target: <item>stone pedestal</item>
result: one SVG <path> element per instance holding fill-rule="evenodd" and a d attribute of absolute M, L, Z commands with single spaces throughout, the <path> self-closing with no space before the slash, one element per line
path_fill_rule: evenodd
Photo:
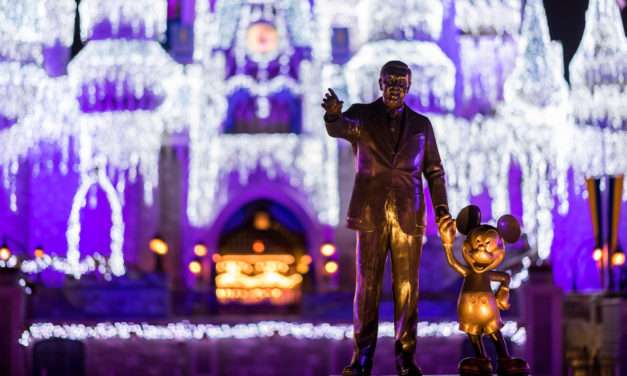
<path fill-rule="evenodd" d="M 24 376 L 24 353 L 18 342 L 19 337 L 24 327 L 25 309 L 25 298 L 22 289 L 17 283 L 17 271 L 8 269 L 0 269 L 1 278 L 0 279 L 0 375 Z"/>
<path fill-rule="evenodd" d="M 530 366 L 534 376 L 542 376 L 561 375 L 563 371 L 562 356 L 562 291 L 553 284 L 551 268 L 547 266 L 530 268 L 530 277 L 528 282 L 524 285 L 521 306 L 522 319 L 527 331 L 526 350 L 525 356 Z"/>
<path fill-rule="evenodd" d="M 565 342 L 564 349 L 568 367 L 574 376 L 601 375 L 613 376 L 624 374 L 623 346 L 622 342 L 624 337 L 622 322 L 625 316 L 626 304 L 623 298 L 599 294 L 569 294 L 565 300 L 564 324 L 565 332 Z"/>
<path fill-rule="evenodd" d="M 620 367 L 620 357 L 622 330 L 621 324 L 622 304 L 622 298 L 607 296 L 600 301 L 601 317 L 602 322 L 601 327 L 601 345 L 599 353 L 599 361 L 601 369 L 601 375 L 613 376 L 622 374 Z"/>

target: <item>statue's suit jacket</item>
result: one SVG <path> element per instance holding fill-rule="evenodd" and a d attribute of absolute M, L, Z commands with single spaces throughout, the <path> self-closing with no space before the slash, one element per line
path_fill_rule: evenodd
<path fill-rule="evenodd" d="M 331 118 L 325 117 L 326 128 L 329 136 L 343 138 L 351 142 L 356 159 L 356 176 L 347 216 L 347 227 L 362 231 L 374 231 L 385 223 L 385 203 L 391 193 L 395 199 L 397 215 L 402 231 L 413 235 L 423 235 L 425 228 L 425 204 L 422 181 L 422 174 L 427 179 L 433 205 L 437 214 L 442 207 L 448 212 L 444 174 L 432 126 L 427 117 L 419 114 L 405 106 L 402 114 L 404 123 L 401 137 L 396 151 L 389 128 L 386 109 L 381 97 L 374 102 L 367 104 L 354 104 L 339 117 Z"/>

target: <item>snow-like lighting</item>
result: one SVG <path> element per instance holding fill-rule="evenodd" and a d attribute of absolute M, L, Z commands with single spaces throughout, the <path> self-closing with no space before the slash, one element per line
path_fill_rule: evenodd
<path fill-rule="evenodd" d="M 362 28 L 370 41 L 375 41 L 389 39 L 399 39 L 412 40 L 418 37 L 428 36 L 432 40 L 438 40 L 441 34 L 444 11 L 443 2 L 438 0 L 401 0 L 383 4 L 377 0 L 365 0 L 359 6 L 360 17 L 363 24 Z"/>
<path fill-rule="evenodd" d="M 619 8 L 615 0 L 591 0 L 586 13 L 585 29 L 579 46 L 571 61 L 569 69 L 572 87 L 572 98 L 576 117 L 580 123 L 603 127 L 609 126 L 614 129 L 626 130 L 625 123 L 627 116 L 627 56 L 627 39 L 623 27 Z"/>
<path fill-rule="evenodd" d="M 95 27 L 104 22 L 111 24 L 113 34 L 117 34 L 121 27 L 126 26 L 130 26 L 134 35 L 138 36 L 141 30 L 143 30 L 143 36 L 150 38 L 161 38 L 165 37 L 167 13 L 167 2 L 159 0 L 135 0 L 131 1 L 123 0 L 109 0 L 105 1 L 95 0 L 82 0 L 79 7 L 81 23 L 81 36 L 84 41 L 93 36 Z"/>
<path fill-rule="evenodd" d="M 185 321 L 162 324 L 134 323 L 125 322 L 101 323 L 92 326 L 81 324 L 56 324 L 43 322 L 33 324 L 23 332 L 18 342 L 23 346 L 31 346 L 37 342 L 45 339 L 58 338 L 77 340 L 122 340 L 137 339 L 163 341 L 171 340 L 182 341 L 192 341 L 230 339 L 245 339 L 266 338 L 278 336 L 307 340 L 327 339 L 332 340 L 349 340 L 353 338 L 353 324 L 317 323 L 303 323 L 280 321 L 264 321 L 253 323 L 229 324 L 195 324 Z M 458 328 L 458 323 L 454 321 L 438 322 L 420 321 L 417 327 L 417 337 L 457 337 L 465 335 Z M 515 321 L 507 321 L 501 330 L 504 336 L 509 338 L 515 343 L 522 346 L 525 342 L 526 334 L 525 328 L 520 326 Z M 395 338 L 394 324 L 390 322 L 383 322 L 379 324 L 378 338 Z"/>
<path fill-rule="evenodd" d="M 15 61 L 34 62 L 39 64 L 43 62 L 43 48 L 59 44 L 66 47 L 71 46 L 74 29 L 74 20 L 76 5 L 75 0 L 0 0 L 0 56 Z"/>
<path fill-rule="evenodd" d="M 521 0 L 455 0 L 455 23 L 457 28 L 464 33 L 475 35 L 496 34 L 502 34 L 517 35 L 521 22 L 520 12 L 521 8 Z"/>

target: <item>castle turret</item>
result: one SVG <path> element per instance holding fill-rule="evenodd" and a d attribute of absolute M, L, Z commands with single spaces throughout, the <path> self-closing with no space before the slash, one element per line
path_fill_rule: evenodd
<path fill-rule="evenodd" d="M 627 40 L 622 24 L 619 8 L 615 0 L 591 0 L 586 13 L 586 23 L 582 39 L 569 67 L 570 78 L 572 87 L 572 99 L 578 123 L 615 129 L 627 130 L 627 105 L 627 44 Z"/>
<path fill-rule="evenodd" d="M 551 185 L 555 184 L 557 195 L 560 201 L 560 212 L 564 214 L 568 210 L 567 179 L 569 143 L 563 142 L 569 138 L 565 136 L 570 129 L 568 119 L 569 110 L 567 85 L 563 75 L 563 61 L 561 45 L 556 42 L 551 42 L 544 8 L 541 0 L 527 0 L 524 8 L 520 34 L 518 42 L 518 54 L 514 69 L 506 81 L 504 87 L 504 101 L 498 108 L 497 112 L 502 123 L 499 130 L 513 135 L 513 142 L 507 144 L 511 158 L 519 163 L 522 175 L 522 189 L 523 219 L 525 231 L 530 237 L 531 246 L 538 250 L 538 256 L 542 259 L 549 257 L 553 238 L 552 217 L 553 201 Z M 503 193 L 502 202 L 508 202 L 507 185 L 496 191 Z M 509 170 L 500 171 L 505 178 Z M 496 207 L 494 211 L 499 212 L 501 208 Z"/>
<path fill-rule="evenodd" d="M 625 35 L 618 5 L 615 0 L 591 0 L 586 13 L 586 23 L 582 39 L 569 67 L 570 79 L 572 88 L 571 97 L 575 119 L 578 126 L 576 134 L 579 139 L 574 143 L 582 146 L 572 154 L 576 157 L 574 164 L 576 172 L 585 177 L 602 175 L 623 174 L 627 171 L 627 159 L 623 157 L 627 144 L 627 70 L 627 39 Z"/>

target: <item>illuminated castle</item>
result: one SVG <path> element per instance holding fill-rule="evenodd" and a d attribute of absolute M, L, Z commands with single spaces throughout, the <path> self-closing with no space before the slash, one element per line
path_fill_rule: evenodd
<path fill-rule="evenodd" d="M 565 271 L 555 277 L 559 285 L 592 287 L 598 284 L 589 241 L 584 176 L 627 172 L 626 106 L 627 43 L 614 0 L 591 0 L 584 37 L 570 68 L 571 87 L 565 82 L 561 45 L 551 41 L 541 0 L 520 0 L 398 1 L 379 9 L 375 0 L 232 0 L 198 1 L 168 40 L 171 56 L 165 48 L 167 1 L 83 0 L 80 5 L 81 37 L 87 44 L 73 59 L 68 59 L 74 22 L 74 0 L 29 0 L 20 9 L 0 0 L 1 37 L 0 162 L 5 190 L 0 197 L 0 228 L 16 257 L 1 260 L 3 266 L 17 263 L 27 273 L 44 273 L 49 284 L 61 283 L 63 274 L 76 276 L 99 271 L 109 278 L 132 270 L 151 271 L 155 261 L 148 245 L 157 232 L 170 246 L 160 261 L 176 287 L 202 290 L 215 287 L 220 300 L 298 302 L 301 287 L 315 292 L 341 289 L 342 258 L 351 262 L 353 235 L 341 228 L 352 181 L 352 157 L 349 147 L 325 135 L 319 102 L 326 87 L 334 87 L 346 104 L 374 100 L 379 94 L 376 75 L 386 60 L 402 59 L 412 67 L 413 79 L 408 104 L 431 118 L 447 173 L 449 199 L 453 214 L 474 199 L 494 218 L 509 211 L 521 217 L 530 249 L 510 262 L 515 285 L 521 285 L 532 262 L 548 259 Z M 581 275 L 572 275 L 578 261 L 587 265 Z"/>

